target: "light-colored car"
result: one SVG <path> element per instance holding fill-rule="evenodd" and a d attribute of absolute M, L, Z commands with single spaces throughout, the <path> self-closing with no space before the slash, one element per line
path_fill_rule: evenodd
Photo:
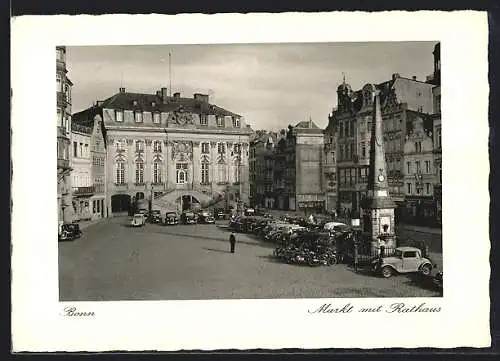
<path fill-rule="evenodd" d="M 130 223 L 131 226 L 134 227 L 140 227 L 145 225 L 146 223 L 146 218 L 144 214 L 136 213 L 138 214 L 134 214 Z"/>
<path fill-rule="evenodd" d="M 429 259 L 422 257 L 420 249 L 413 247 L 397 247 L 393 256 L 383 257 L 373 261 L 373 267 L 376 272 L 380 272 L 386 279 L 396 273 L 414 273 L 419 272 L 425 276 L 429 276 L 431 273 L 434 266 Z"/>

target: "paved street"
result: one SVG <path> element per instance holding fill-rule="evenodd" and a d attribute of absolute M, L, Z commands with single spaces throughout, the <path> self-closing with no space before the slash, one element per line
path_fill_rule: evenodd
<path fill-rule="evenodd" d="M 142 228 L 128 228 L 128 218 L 122 217 L 104 220 L 85 229 L 83 237 L 73 242 L 59 243 L 59 269 L 60 299 L 64 301 L 91 301 L 201 299 L 246 298 L 376 297 L 440 296 L 437 292 L 418 284 L 410 277 L 401 275 L 386 279 L 369 274 L 356 274 L 349 266 L 315 267 L 289 265 L 278 262 L 272 256 L 273 245 L 266 243 L 251 235 L 237 234 L 236 254 L 229 253 L 228 231 L 215 225 L 175 226 L 171 227 L 149 224 Z M 441 264 L 440 254 L 433 254 L 433 260 Z"/>

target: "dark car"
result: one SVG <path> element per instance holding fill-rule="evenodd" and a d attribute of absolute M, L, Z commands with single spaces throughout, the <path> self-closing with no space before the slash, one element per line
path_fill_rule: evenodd
<path fill-rule="evenodd" d="M 194 212 L 190 211 L 186 211 L 181 214 L 181 220 L 183 224 L 196 224 L 197 222 L 197 216 Z"/>
<path fill-rule="evenodd" d="M 149 220 L 151 223 L 155 223 L 158 224 L 162 222 L 161 212 L 158 210 L 152 210 L 151 214 L 150 215 Z"/>
<path fill-rule="evenodd" d="M 224 210 L 225 209 L 219 208 L 218 209 L 214 209 L 214 218 L 218 220 L 228 220 L 230 217 L 229 213 Z"/>
<path fill-rule="evenodd" d="M 203 211 L 198 213 L 198 223 L 212 224 L 216 222 L 215 221 L 214 217 L 211 213 L 206 211 Z"/>
<path fill-rule="evenodd" d="M 80 229 L 79 224 L 73 224 L 75 223 L 71 224 L 63 224 L 61 227 L 58 237 L 59 241 L 71 241 L 75 239 L 80 238 L 82 234 L 82 232 Z"/>
<path fill-rule="evenodd" d="M 165 219 L 165 224 L 168 225 L 175 225 L 179 224 L 179 217 L 177 213 L 178 212 L 166 212 Z"/>

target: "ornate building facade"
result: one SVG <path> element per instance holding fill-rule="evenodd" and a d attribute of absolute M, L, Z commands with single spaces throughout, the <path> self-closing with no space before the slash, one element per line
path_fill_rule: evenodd
<path fill-rule="evenodd" d="M 106 217 L 105 206 L 105 172 L 106 150 L 101 118 L 98 114 L 94 118 L 87 119 L 77 114 L 72 118 L 72 132 L 71 136 L 72 142 L 71 156 L 72 176 L 72 202 L 74 215 L 73 220 L 79 221 L 88 220 L 94 220 Z"/>
<path fill-rule="evenodd" d="M 87 118 L 98 115 L 102 117 L 106 143 L 106 208 L 110 215 L 123 212 L 130 212 L 139 201 L 150 201 L 154 209 L 165 210 L 181 210 L 197 207 L 203 207 L 222 199 L 232 200 L 238 204 L 248 203 L 249 188 L 248 173 L 249 138 L 251 131 L 241 116 L 209 103 L 208 95 L 195 94 L 193 98 L 182 98 L 179 93 L 169 96 L 165 87 L 154 94 L 127 93 L 122 87 L 118 93 L 82 112 L 77 116 Z"/>
<path fill-rule="evenodd" d="M 72 217 L 71 182 L 70 175 L 71 171 L 70 162 L 70 144 L 71 122 L 71 88 L 73 84 L 67 76 L 66 59 L 66 48 L 63 46 L 56 46 L 56 85 L 57 107 L 57 176 L 58 182 L 57 187 L 58 209 L 58 218 L 59 222 L 72 222 Z"/>

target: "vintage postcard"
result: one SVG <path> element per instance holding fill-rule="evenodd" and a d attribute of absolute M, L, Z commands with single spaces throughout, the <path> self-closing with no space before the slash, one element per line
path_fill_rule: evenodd
<path fill-rule="evenodd" d="M 479 12 L 387 12 L 383 13 L 136 15 L 21 17 L 12 21 L 12 134 L 13 156 L 12 333 L 13 351 L 211 350 L 424 347 L 489 347 L 489 324 L 488 145 L 487 16 Z"/>

